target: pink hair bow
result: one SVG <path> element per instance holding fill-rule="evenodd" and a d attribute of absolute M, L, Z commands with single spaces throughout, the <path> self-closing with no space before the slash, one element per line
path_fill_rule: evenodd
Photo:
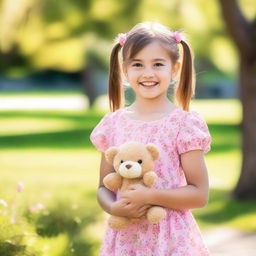
<path fill-rule="evenodd" d="M 120 33 L 122 34 L 119 34 L 118 38 L 118 42 L 122 47 L 125 43 L 127 38 L 127 35 L 124 33 Z"/>
<path fill-rule="evenodd" d="M 172 33 L 172 36 L 175 40 L 177 44 L 181 43 L 182 39 L 181 33 L 177 31 L 176 31 Z"/>

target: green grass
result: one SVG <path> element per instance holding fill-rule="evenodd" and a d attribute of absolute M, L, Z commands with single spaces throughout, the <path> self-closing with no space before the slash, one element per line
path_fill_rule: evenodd
<path fill-rule="evenodd" d="M 89 140 L 89 135 L 92 129 L 98 122 L 102 116 L 103 112 L 89 111 L 0 111 L 0 164 L 1 168 L 0 197 L 11 203 L 14 194 L 16 184 L 20 179 L 25 183 L 25 190 L 19 195 L 19 199 L 24 209 L 30 205 L 39 201 L 45 204 L 60 220 L 63 216 L 61 212 L 67 212 L 71 216 L 69 221 L 77 219 L 83 220 L 83 228 L 79 230 L 80 248 L 84 248 L 86 241 L 80 239 L 84 238 L 90 242 L 96 256 L 98 251 L 98 243 L 104 232 L 104 221 L 106 216 L 97 205 L 95 196 L 98 180 L 98 174 L 100 159 L 100 154 L 94 149 Z M 199 100 L 193 102 L 192 108 L 202 114 L 207 122 L 213 139 L 212 150 L 206 157 L 210 181 L 210 199 L 208 205 L 203 209 L 192 210 L 201 228 L 205 229 L 222 225 L 256 232 L 256 207 L 255 201 L 241 202 L 230 198 L 229 194 L 238 180 L 241 164 L 241 160 L 239 123 L 241 119 L 241 107 L 237 100 L 211 100 L 205 101 Z M 42 237 L 32 242 L 31 238 L 27 238 L 35 247 L 47 243 L 51 256 L 65 255 L 62 250 L 67 250 L 71 231 L 61 232 L 54 237 Z M 77 216 L 73 215 L 72 206 L 78 208 Z M 94 215 L 92 219 L 87 209 Z M 45 217 L 42 221 L 51 221 Z M 61 210 L 57 211 L 58 205 Z"/>

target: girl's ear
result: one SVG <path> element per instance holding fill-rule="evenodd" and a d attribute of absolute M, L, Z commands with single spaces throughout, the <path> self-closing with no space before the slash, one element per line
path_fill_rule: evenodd
<path fill-rule="evenodd" d="M 177 74 L 180 68 L 181 64 L 179 61 L 177 61 L 172 68 L 172 76 L 174 76 L 174 78 Z"/>

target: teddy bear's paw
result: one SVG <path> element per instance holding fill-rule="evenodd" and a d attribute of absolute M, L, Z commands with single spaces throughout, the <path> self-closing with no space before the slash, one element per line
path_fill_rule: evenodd
<path fill-rule="evenodd" d="M 115 173 L 111 173 L 107 175 L 106 175 L 103 180 L 103 183 L 109 190 L 114 191 L 118 190 L 121 187 L 122 183 L 122 178 L 119 174 Z"/>
<path fill-rule="evenodd" d="M 115 230 L 119 230 L 123 229 L 128 226 L 130 222 L 128 218 L 115 216 L 111 216 L 108 221 L 108 223 L 109 227 Z"/>
<path fill-rule="evenodd" d="M 158 206 L 153 206 L 155 207 L 152 207 L 148 210 L 147 215 L 147 219 L 153 224 L 157 223 L 162 220 L 166 217 L 166 212 L 163 208 Z"/>
<path fill-rule="evenodd" d="M 143 180 L 143 181 L 146 186 L 151 187 L 156 183 L 157 179 L 157 175 L 152 171 L 150 172 L 149 172 L 145 174 L 144 173 Z"/>

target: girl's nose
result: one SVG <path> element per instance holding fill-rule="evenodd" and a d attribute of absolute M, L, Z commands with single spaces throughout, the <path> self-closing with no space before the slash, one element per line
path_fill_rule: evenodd
<path fill-rule="evenodd" d="M 149 77 L 153 77 L 154 75 L 154 73 L 152 69 L 150 68 L 146 69 L 145 68 L 143 75 L 143 77 L 148 78 Z"/>

